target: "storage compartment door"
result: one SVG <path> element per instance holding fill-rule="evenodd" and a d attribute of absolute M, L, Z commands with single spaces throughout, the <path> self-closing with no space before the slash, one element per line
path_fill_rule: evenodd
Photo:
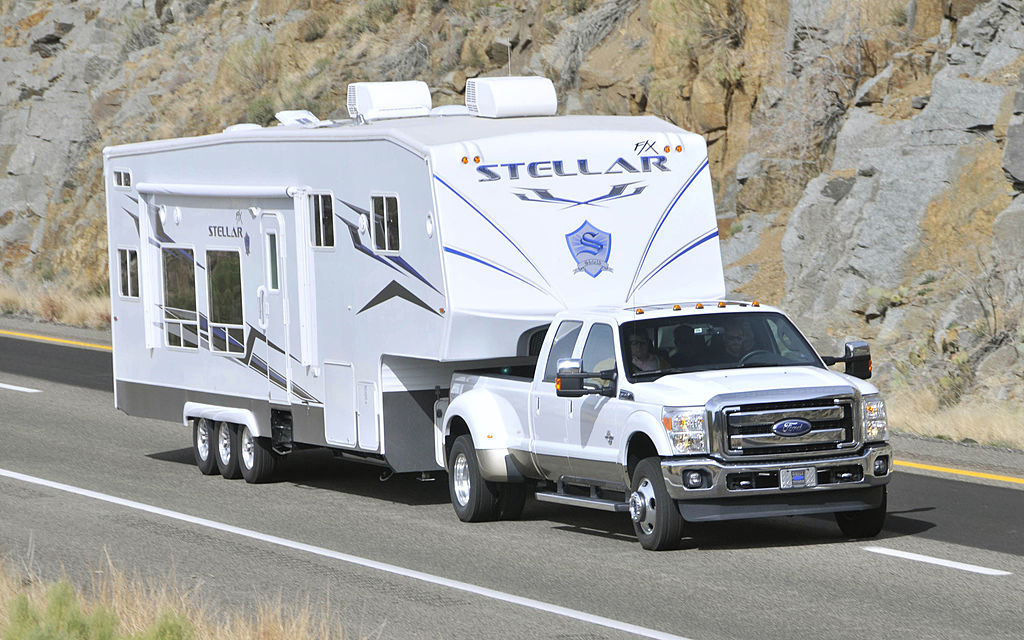
<path fill-rule="evenodd" d="M 376 408 L 376 384 L 372 382 L 360 382 L 357 386 L 357 411 L 358 433 L 358 444 L 360 449 L 375 452 L 379 450 L 379 432 Z"/>
<path fill-rule="evenodd" d="M 357 441 L 356 402 L 353 366 L 348 363 L 325 363 L 323 368 L 325 384 L 325 439 L 328 444 L 349 447 L 354 447 Z"/>

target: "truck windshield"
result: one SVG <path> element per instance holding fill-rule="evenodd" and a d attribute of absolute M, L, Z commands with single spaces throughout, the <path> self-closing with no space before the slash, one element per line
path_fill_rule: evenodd
<path fill-rule="evenodd" d="M 790 321 L 783 315 L 772 312 L 724 313 L 649 319 L 624 323 L 619 327 L 626 373 L 630 381 L 650 380 L 666 374 L 749 367 L 808 366 L 823 367 L 819 357 Z"/>

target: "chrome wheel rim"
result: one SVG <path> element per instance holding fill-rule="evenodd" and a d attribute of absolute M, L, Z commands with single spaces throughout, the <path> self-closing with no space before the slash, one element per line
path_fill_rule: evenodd
<path fill-rule="evenodd" d="M 468 459 L 465 454 L 459 453 L 456 458 L 453 468 L 453 484 L 455 496 L 459 506 L 467 506 L 470 496 L 471 483 Z"/>
<path fill-rule="evenodd" d="M 218 431 L 218 452 L 222 463 L 227 464 L 230 462 L 231 454 L 231 435 L 229 430 L 226 426 L 222 426 Z"/>
<path fill-rule="evenodd" d="M 205 419 L 199 421 L 197 428 L 196 441 L 196 448 L 200 459 L 205 461 L 209 458 L 210 450 L 210 431 L 209 424 Z"/>
<path fill-rule="evenodd" d="M 629 507 L 632 520 L 644 534 L 649 535 L 655 530 L 657 516 L 656 501 L 653 485 L 649 479 L 643 478 L 634 492 L 630 495 Z"/>
<path fill-rule="evenodd" d="M 246 426 L 241 433 L 240 452 L 240 458 L 246 469 L 251 469 L 254 461 L 254 439 Z"/>

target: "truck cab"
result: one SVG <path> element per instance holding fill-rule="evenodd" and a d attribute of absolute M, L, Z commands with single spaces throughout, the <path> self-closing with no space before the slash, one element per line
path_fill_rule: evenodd
<path fill-rule="evenodd" d="M 852 538 L 874 536 L 883 527 L 891 459 L 884 405 L 876 388 L 865 380 L 870 376 L 870 354 L 865 343 L 849 343 L 844 357 L 822 359 L 783 312 L 757 303 L 718 301 L 562 312 L 551 322 L 530 379 L 492 371 L 455 374 L 443 421 L 453 503 L 462 519 L 483 519 L 521 509 L 521 496 L 534 487 L 539 500 L 629 513 L 642 545 L 652 549 L 670 548 L 680 540 L 685 523 L 834 512 L 841 530 Z M 467 513 L 476 478 L 494 499 L 494 509 Z M 845 363 L 847 373 L 832 372 L 826 364 Z M 467 437 L 453 455 L 454 441 Z"/>

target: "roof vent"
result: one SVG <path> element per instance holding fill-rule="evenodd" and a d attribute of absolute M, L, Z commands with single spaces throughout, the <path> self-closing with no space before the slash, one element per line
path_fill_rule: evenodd
<path fill-rule="evenodd" d="M 314 127 L 318 126 L 321 122 L 317 117 L 307 110 L 286 110 L 275 113 L 275 117 L 283 126 Z"/>
<path fill-rule="evenodd" d="M 467 80 L 465 94 L 467 107 L 471 114 L 483 117 L 496 118 L 531 116 L 546 116 L 555 115 L 557 108 L 557 98 L 553 84 L 549 79 L 537 76 L 521 77 L 502 77 L 475 78 Z"/>
<path fill-rule="evenodd" d="M 350 117 L 354 119 L 361 117 L 365 120 L 425 116 L 429 115 L 432 104 L 428 85 L 421 81 L 402 81 L 400 82 L 362 82 L 349 84 L 347 92 L 347 106 Z"/>
<path fill-rule="evenodd" d="M 223 130 L 224 133 L 237 132 L 244 131 L 259 130 L 263 128 L 261 125 L 253 123 L 240 123 L 238 124 L 230 125 Z"/>

